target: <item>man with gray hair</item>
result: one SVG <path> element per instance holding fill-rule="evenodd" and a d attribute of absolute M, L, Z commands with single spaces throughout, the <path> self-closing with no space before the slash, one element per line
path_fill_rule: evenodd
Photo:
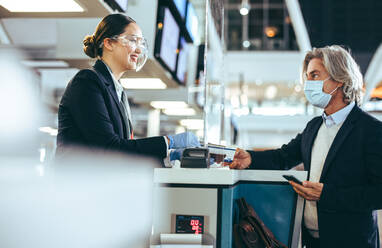
<path fill-rule="evenodd" d="M 363 81 L 358 65 L 347 51 L 341 47 L 335 45 L 322 48 L 315 48 L 306 54 L 303 64 L 302 78 L 304 82 L 304 92 L 307 99 L 311 104 L 324 110 L 322 116 L 315 117 L 306 125 L 305 129 L 292 140 L 279 149 L 257 152 L 237 149 L 233 161 L 229 167 L 233 169 L 264 169 L 287 170 L 302 162 L 310 178 L 301 185 L 289 181 L 293 188 L 305 201 L 302 236 L 303 244 L 308 248 L 329 248 L 333 247 L 380 248 L 376 209 L 382 209 L 382 123 L 360 109 Z"/>

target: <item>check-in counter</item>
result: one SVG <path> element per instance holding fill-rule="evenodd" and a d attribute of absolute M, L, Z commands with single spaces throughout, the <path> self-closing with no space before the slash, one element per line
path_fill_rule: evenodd
<path fill-rule="evenodd" d="M 213 247 L 224 248 L 233 247 L 232 225 L 237 222 L 239 213 L 236 200 L 242 197 L 252 206 L 268 228 L 273 232 L 277 239 L 290 247 L 298 247 L 303 205 L 303 199 L 297 195 L 289 184 L 281 175 L 293 175 L 301 181 L 307 180 L 307 172 L 303 171 L 240 170 L 218 169 L 190 169 L 182 168 L 174 169 L 157 168 L 154 173 L 155 188 L 154 193 L 153 229 L 150 242 L 152 247 L 187 247 Z M 201 225 L 198 233 L 202 233 L 202 246 L 186 240 L 181 241 L 176 237 L 192 232 L 193 228 L 187 225 L 188 221 Z M 167 241 L 161 240 L 161 235 L 167 235 Z"/>

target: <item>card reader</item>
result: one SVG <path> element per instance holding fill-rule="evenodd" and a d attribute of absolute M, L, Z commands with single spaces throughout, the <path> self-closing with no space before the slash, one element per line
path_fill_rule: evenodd
<path fill-rule="evenodd" d="M 208 148 L 186 148 L 183 152 L 180 168 L 208 168 L 209 162 L 210 157 Z"/>

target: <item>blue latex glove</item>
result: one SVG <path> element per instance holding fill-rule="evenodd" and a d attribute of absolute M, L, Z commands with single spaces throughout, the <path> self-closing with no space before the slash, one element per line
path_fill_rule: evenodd
<path fill-rule="evenodd" d="M 170 161 L 179 160 L 181 160 L 184 149 L 175 149 L 177 150 L 173 150 L 171 151 L 169 157 L 170 155 Z"/>
<path fill-rule="evenodd" d="M 210 157 L 209 161 L 209 165 L 211 165 L 215 163 L 215 159 L 211 157 Z"/>
<path fill-rule="evenodd" d="M 191 132 L 186 132 L 178 134 L 174 135 L 170 135 L 166 136 L 170 139 L 169 149 L 175 149 L 193 147 L 200 147 L 200 144 L 198 139 L 196 135 Z"/>

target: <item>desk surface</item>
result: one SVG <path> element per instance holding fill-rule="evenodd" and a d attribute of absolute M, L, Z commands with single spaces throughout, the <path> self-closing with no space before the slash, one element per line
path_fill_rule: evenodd
<path fill-rule="evenodd" d="M 286 182 L 288 181 L 281 176 L 286 174 L 293 175 L 300 180 L 303 181 L 307 179 L 307 171 L 298 171 L 292 170 L 288 171 L 276 170 L 241 170 L 219 169 L 214 168 L 208 169 L 171 168 L 156 168 L 154 172 L 154 183 L 159 183 L 191 184 L 231 185 L 232 185 L 240 181 L 250 181 L 273 182 Z"/>

